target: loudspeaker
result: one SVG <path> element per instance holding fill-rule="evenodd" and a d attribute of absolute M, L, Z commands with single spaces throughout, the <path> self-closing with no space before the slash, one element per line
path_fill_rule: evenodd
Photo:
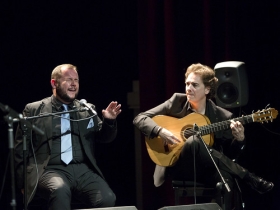
<path fill-rule="evenodd" d="M 174 206 L 165 207 L 158 209 L 161 210 L 222 210 L 222 209 L 218 204 L 214 203 L 207 203 L 205 204 L 198 204 L 190 205 Z"/>
<path fill-rule="evenodd" d="M 248 84 L 246 71 L 244 62 L 236 61 L 227 61 L 225 62 L 217 63 L 214 68 L 215 72 L 215 76 L 218 78 L 218 82 L 216 90 L 216 104 L 221 107 L 227 108 L 231 108 L 240 107 L 246 105 L 248 101 Z"/>
<path fill-rule="evenodd" d="M 136 210 L 138 209 L 134 206 L 118 206 L 120 207 L 115 207 L 101 208 L 93 208 L 87 209 L 89 208 L 85 209 L 74 209 L 77 210 Z"/>

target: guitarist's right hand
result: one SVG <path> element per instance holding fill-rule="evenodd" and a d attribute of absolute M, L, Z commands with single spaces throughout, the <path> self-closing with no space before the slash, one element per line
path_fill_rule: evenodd
<path fill-rule="evenodd" d="M 161 138 L 163 141 L 164 145 L 170 144 L 171 145 L 175 145 L 181 142 L 178 138 L 173 135 L 170 131 L 164 128 L 162 128 L 158 134 Z"/>

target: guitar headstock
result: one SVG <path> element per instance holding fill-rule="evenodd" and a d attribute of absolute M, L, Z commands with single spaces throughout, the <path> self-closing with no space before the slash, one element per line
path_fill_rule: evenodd
<path fill-rule="evenodd" d="M 260 110 L 252 114 L 253 121 L 256 122 L 262 122 L 260 123 L 266 122 L 270 122 L 268 121 L 272 122 L 274 118 L 275 120 L 278 114 L 278 111 L 276 109 L 272 108 L 269 108 L 267 109 Z"/>

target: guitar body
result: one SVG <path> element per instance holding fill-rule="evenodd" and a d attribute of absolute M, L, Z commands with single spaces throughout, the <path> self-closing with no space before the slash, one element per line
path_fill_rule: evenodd
<path fill-rule="evenodd" d="M 183 146 L 189 136 L 184 135 L 184 131 L 189 129 L 193 129 L 194 124 L 199 125 L 197 126 L 202 126 L 206 125 L 210 123 L 209 119 L 205 116 L 197 113 L 192 113 L 181 119 L 163 115 L 159 115 L 152 118 L 158 125 L 168 130 L 179 139 L 182 141 L 175 146 L 171 145 L 164 145 L 163 141 L 160 137 L 156 137 L 152 139 L 146 138 L 145 140 L 149 156 L 155 164 L 162 166 L 173 166 L 178 159 Z M 213 134 L 210 134 L 203 136 L 204 141 L 209 145 L 212 146 L 214 141 L 213 140 Z M 195 133 L 191 132 L 193 136 L 193 134 Z"/>

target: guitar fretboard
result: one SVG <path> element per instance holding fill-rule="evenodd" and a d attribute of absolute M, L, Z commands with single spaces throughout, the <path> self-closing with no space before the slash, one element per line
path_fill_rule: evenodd
<path fill-rule="evenodd" d="M 184 136 L 187 138 L 191 136 L 196 134 L 199 131 L 202 136 L 204 135 L 208 135 L 208 134 L 223 130 L 225 130 L 229 128 L 231 123 L 231 120 L 242 122 L 240 123 L 245 124 L 253 122 L 253 118 L 252 115 L 246 115 L 248 116 L 243 116 L 238 118 L 234 118 L 230 120 L 222 121 L 217 123 L 209 124 L 211 125 L 206 125 L 198 127 L 198 130 L 190 129 L 186 129 L 184 132 Z"/>
<path fill-rule="evenodd" d="M 216 123 L 199 127 L 199 131 L 200 131 L 202 135 L 205 135 L 219 131 L 228 129 L 230 127 L 231 121 L 231 120 L 236 121 L 238 121 L 242 123 L 243 124 L 245 124 L 253 122 L 253 120 L 252 115 L 247 115 L 242 117 L 236 118 L 229 120 Z"/>

